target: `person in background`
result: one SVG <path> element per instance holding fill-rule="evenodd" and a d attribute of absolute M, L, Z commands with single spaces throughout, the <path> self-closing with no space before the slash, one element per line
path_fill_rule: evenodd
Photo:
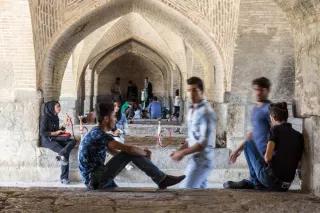
<path fill-rule="evenodd" d="M 127 100 L 130 101 L 136 100 L 138 97 L 138 89 L 136 85 L 130 80 L 128 83 L 127 94 Z"/>
<path fill-rule="evenodd" d="M 116 137 L 120 138 L 119 141 L 120 142 L 124 143 L 124 136 L 126 135 L 128 128 L 128 124 L 127 119 L 125 113 L 120 111 L 121 103 L 120 101 L 116 101 L 115 103 L 114 101 L 114 109 L 116 117 L 116 124 L 114 128 L 112 130 L 112 135 Z"/>
<path fill-rule="evenodd" d="M 246 185 L 247 188 L 276 191 L 287 191 L 289 188 L 295 176 L 297 168 L 302 156 L 304 144 L 303 135 L 292 128 L 291 124 L 287 122 L 288 114 L 287 104 L 284 102 L 270 105 L 270 116 L 272 127 L 270 131 L 270 135 L 268 141 L 266 151 L 262 157 L 256 145 L 253 141 L 246 141 L 240 145 L 241 150 L 244 150 L 244 152 L 249 169 L 251 177 L 258 181 L 262 185 Z M 227 184 L 233 187 L 228 187 L 235 189 L 242 188 L 243 185 L 236 182 L 229 181 Z"/>
<path fill-rule="evenodd" d="M 146 100 L 145 106 L 148 106 L 150 102 L 150 101 L 153 97 L 153 88 L 152 84 L 149 80 L 147 76 L 144 81 L 144 85 L 145 97 L 146 97 L 145 102 Z"/>
<path fill-rule="evenodd" d="M 45 103 L 43 114 L 41 117 L 40 128 L 40 132 L 41 146 L 49 149 L 59 154 L 56 158 L 61 164 L 61 171 L 60 180 L 62 184 L 70 184 L 69 177 L 69 157 L 70 153 L 76 144 L 75 140 L 71 138 L 71 134 L 66 134 L 65 126 L 59 127 L 59 119 L 58 115 L 61 111 L 61 104 L 57 101 L 52 101 Z M 71 118 L 67 116 L 65 124 L 71 123 Z"/>
<path fill-rule="evenodd" d="M 148 98 L 151 99 L 153 98 L 153 86 L 151 82 L 150 82 L 148 78 L 146 78 L 147 82 L 148 82 L 147 87 Z"/>
<path fill-rule="evenodd" d="M 89 190 L 106 189 L 111 189 L 117 187 L 117 185 L 114 180 L 119 173 L 124 169 L 127 164 L 131 162 L 140 169 L 156 183 L 160 189 L 164 189 L 170 186 L 177 184 L 182 181 L 185 177 L 184 175 L 180 176 L 175 176 L 167 175 L 156 167 L 151 161 L 151 151 L 147 149 L 142 149 L 138 147 L 124 144 L 115 141 L 113 137 L 107 134 L 115 126 L 116 122 L 114 108 L 114 104 L 99 104 L 96 109 L 98 124 L 99 125 L 90 130 L 90 132 L 82 139 L 79 149 L 78 156 L 79 168 L 82 180 Z M 107 151 L 108 152 L 114 155 L 104 166 Z"/>
<path fill-rule="evenodd" d="M 140 106 L 137 101 L 134 101 L 131 108 L 130 107 L 129 114 L 129 119 L 132 120 L 138 120 L 142 118 L 142 110 Z"/>
<path fill-rule="evenodd" d="M 149 105 L 148 107 L 148 111 L 150 114 L 150 118 L 153 119 L 160 119 L 162 115 L 162 110 L 161 103 L 159 102 L 157 97 L 155 96 L 154 95 L 153 100 Z"/>
<path fill-rule="evenodd" d="M 174 106 L 174 110 L 173 117 L 177 120 L 179 119 L 180 111 L 181 97 L 180 99 L 179 89 L 177 89 L 175 93 Z"/>
<path fill-rule="evenodd" d="M 269 92 L 270 94 L 271 83 L 268 78 L 263 77 L 252 80 L 252 87 L 255 93 L 256 103 L 252 110 L 251 114 L 251 118 L 252 130 L 248 132 L 245 141 L 253 141 L 259 152 L 262 157 L 265 154 L 268 141 L 268 138 L 271 126 L 270 125 L 269 107 L 271 102 L 268 100 Z M 255 176 L 250 176 L 250 178 L 242 180 L 238 182 L 229 181 L 224 184 L 224 188 L 247 188 L 251 189 L 253 187 L 258 188 L 263 186 Z M 243 150 L 243 142 L 239 147 L 230 154 L 230 163 L 235 163 L 237 159 L 240 155 Z M 253 174 L 252 172 L 249 174 Z"/>
<path fill-rule="evenodd" d="M 112 101 L 118 100 L 122 100 L 121 92 L 120 79 L 121 78 L 117 77 L 115 82 L 111 87 L 111 91 Z"/>
<path fill-rule="evenodd" d="M 147 100 L 146 102 L 147 98 L 147 94 L 145 89 L 144 88 L 141 92 L 141 98 L 142 108 L 143 110 L 146 109 L 147 105 L 146 106 Z"/>
<path fill-rule="evenodd" d="M 185 173 L 186 179 L 181 183 L 181 188 L 207 188 L 207 180 L 213 167 L 213 151 L 215 146 L 216 134 L 216 114 L 208 101 L 204 97 L 204 88 L 203 81 L 197 77 L 192 77 L 187 80 L 187 93 L 191 104 L 189 108 L 187 120 L 188 134 L 186 141 L 179 149 L 171 154 L 171 158 L 176 161 L 181 161 L 185 156 L 190 155 Z"/>

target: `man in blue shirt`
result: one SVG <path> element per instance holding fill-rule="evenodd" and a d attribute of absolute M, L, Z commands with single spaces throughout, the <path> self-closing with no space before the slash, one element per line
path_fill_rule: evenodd
<path fill-rule="evenodd" d="M 270 120 L 269 111 L 270 101 L 268 100 L 268 96 L 270 92 L 271 83 L 266 77 L 262 77 L 253 80 L 252 85 L 256 98 L 256 103 L 251 113 L 252 130 L 247 134 L 246 141 L 240 144 L 240 145 L 235 151 L 231 153 L 230 158 L 230 163 L 235 163 L 238 157 L 244 149 L 246 142 L 253 142 L 259 153 L 262 157 L 265 155 L 270 129 Z M 254 168 L 249 166 L 250 176 L 250 180 L 243 180 L 238 182 L 228 181 L 224 184 L 224 188 L 244 188 L 248 189 L 261 187 L 262 185 L 256 177 L 254 172 Z M 248 162 L 248 157 L 246 154 L 246 159 Z"/>
<path fill-rule="evenodd" d="M 149 103 L 148 110 L 150 114 L 150 118 L 153 119 L 157 119 L 161 118 L 161 104 L 158 100 L 156 96 L 155 97 L 154 95 L 153 100 L 150 104 Z"/>
<path fill-rule="evenodd" d="M 186 176 L 173 176 L 167 175 L 158 169 L 151 161 L 151 151 L 147 149 L 142 149 L 138 147 L 124 144 L 117 142 L 109 135 L 106 132 L 110 131 L 115 125 L 116 120 L 113 104 L 99 104 L 96 110 L 99 125 L 95 127 L 89 132 L 86 135 L 81 142 L 79 149 L 78 157 L 80 173 L 83 181 L 89 190 L 101 189 L 107 189 L 117 187 L 116 183 L 114 181 L 115 177 L 122 171 L 129 162 L 133 163 L 154 181 L 160 189 L 164 189 L 169 186 L 175 185 L 183 180 Z M 104 165 L 106 155 L 107 151 L 115 156 Z"/>
<path fill-rule="evenodd" d="M 190 156 L 186 170 L 186 179 L 181 183 L 181 188 L 207 188 L 207 179 L 213 167 L 213 149 L 215 145 L 216 133 L 216 115 L 210 104 L 205 99 L 203 94 L 204 88 L 202 80 L 196 77 L 193 77 L 187 80 L 187 88 L 188 94 L 191 104 L 189 108 L 187 121 L 188 129 L 188 136 L 185 143 L 176 151 L 171 154 L 171 159 L 178 161 L 182 160 L 185 156 L 190 155 Z"/>

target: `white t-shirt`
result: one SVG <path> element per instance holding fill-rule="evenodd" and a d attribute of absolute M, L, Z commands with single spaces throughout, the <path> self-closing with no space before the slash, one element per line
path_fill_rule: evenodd
<path fill-rule="evenodd" d="M 175 106 L 179 107 L 180 105 L 180 97 L 179 96 L 175 96 L 174 105 Z"/>

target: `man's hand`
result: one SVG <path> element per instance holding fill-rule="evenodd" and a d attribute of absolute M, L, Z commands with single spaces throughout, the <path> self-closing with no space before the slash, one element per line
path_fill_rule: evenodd
<path fill-rule="evenodd" d="M 117 137 L 120 135 L 120 131 L 118 129 L 114 131 L 113 132 L 112 134 Z"/>
<path fill-rule="evenodd" d="M 182 150 L 188 147 L 188 142 L 186 141 L 182 141 L 184 142 L 181 142 L 179 147 L 178 150 Z"/>
<path fill-rule="evenodd" d="M 150 160 L 151 160 L 151 156 L 152 152 L 147 148 L 146 148 L 143 150 L 147 153 L 146 157 Z"/>
<path fill-rule="evenodd" d="M 170 157 L 174 160 L 177 161 L 181 161 L 184 157 L 184 153 L 181 151 L 176 151 L 172 153 L 171 153 Z"/>
<path fill-rule="evenodd" d="M 243 150 L 236 149 L 238 150 L 236 150 L 230 154 L 229 161 L 230 163 L 234 164 L 235 163 L 237 159 L 240 155 L 242 151 Z"/>

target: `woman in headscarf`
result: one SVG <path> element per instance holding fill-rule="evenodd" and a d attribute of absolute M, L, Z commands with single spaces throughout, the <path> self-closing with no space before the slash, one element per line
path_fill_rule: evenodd
<path fill-rule="evenodd" d="M 69 156 L 71 151 L 76 144 L 75 140 L 70 137 L 64 135 L 65 133 L 65 127 L 59 127 L 59 119 L 58 115 L 61 111 L 61 107 L 59 101 L 50 101 L 45 104 L 43 114 L 41 118 L 40 127 L 41 145 L 46 148 L 47 148 L 59 154 L 56 158 L 61 164 L 61 174 L 60 179 L 62 184 L 69 184 L 70 182 L 68 177 L 69 175 Z"/>
<path fill-rule="evenodd" d="M 112 131 L 113 131 L 112 134 L 117 141 L 124 143 L 124 136 L 126 135 L 128 128 L 128 122 L 126 116 L 124 112 L 121 112 L 121 102 L 119 101 L 115 101 L 114 104 L 114 109 L 116 116 L 116 125 Z"/>

